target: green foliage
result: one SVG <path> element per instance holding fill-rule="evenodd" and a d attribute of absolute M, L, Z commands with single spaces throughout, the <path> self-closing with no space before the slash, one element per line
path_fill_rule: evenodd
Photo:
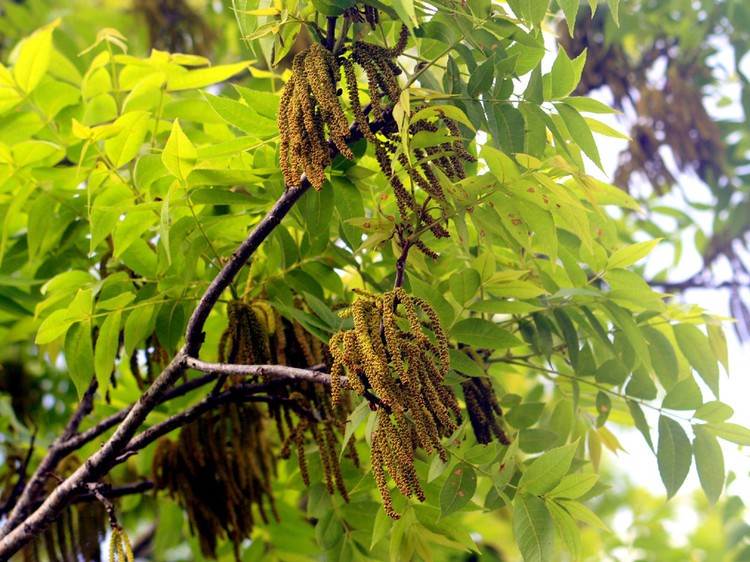
<path fill-rule="evenodd" d="M 548 0 L 434 4 L 398 0 L 368 3 L 381 11 L 377 30 L 351 16 L 352 1 L 262 3 L 238 0 L 233 4 L 250 60 L 216 65 L 198 55 L 127 49 L 123 34 L 104 29 L 85 49 L 74 13 L 37 28 L 7 54 L 0 69 L 0 337 L 9 344 L 0 357 L 45 365 L 56 407 L 70 411 L 69 384 L 81 399 L 94 379 L 99 389 L 84 430 L 134 402 L 181 348 L 189 318 L 220 269 L 285 190 L 276 117 L 295 40 L 325 41 L 327 15 L 342 43 L 348 35 L 393 48 L 404 23 L 409 32 L 407 56 L 399 57 L 401 97 L 370 100 L 401 126 L 392 166 L 414 204 L 405 212 L 372 142 L 353 142 L 353 160 L 336 153 L 320 191 L 309 190 L 235 278 L 221 303 L 242 299 L 268 311 L 264 330 L 297 343 L 286 355 L 305 355 L 359 322 L 334 313 L 353 301 L 353 289 L 382 294 L 396 285 L 433 307 L 390 322 L 416 325 L 398 349 L 433 344 L 443 326 L 448 342 L 445 384 L 458 396 L 465 381 L 486 380 L 497 401 L 481 414 L 507 432 L 511 444 L 479 441 L 468 397 L 460 401 L 465 419 L 452 436 L 443 438 L 445 459 L 425 447 L 411 460 L 425 499 L 390 492 L 399 521 L 388 519 L 376 489 L 378 477 L 346 449 L 351 437 L 358 456 L 371 459 L 373 437 L 383 417 L 369 387 L 354 397 L 340 448 L 340 480 L 350 499 L 327 493 L 322 481 L 330 475 L 332 440 L 300 432 L 296 441 L 272 434 L 277 470 L 268 494 L 276 498 L 279 518 L 257 517 L 250 546 L 220 544 L 217 557 L 229 559 L 457 560 L 501 546 L 504 558 L 531 561 L 596 558 L 586 545 L 613 543 L 598 507 L 607 503 L 609 476 L 598 469 L 622 448 L 616 436 L 622 427 L 636 427 L 655 456 L 668 499 L 678 493 L 694 460 L 708 503 L 722 506 L 726 469 L 719 440 L 749 446 L 750 430 L 730 421 L 733 411 L 719 396 L 720 366 L 727 367 L 727 347 L 719 320 L 699 308 L 675 303 L 647 284 L 632 266 L 655 249 L 657 238 L 636 243 L 617 217 L 641 210 L 634 198 L 588 174 L 584 156 L 602 169 L 600 136 L 618 133 L 590 116 L 611 111 L 600 102 L 572 95 L 584 70 L 586 54 L 571 59 L 561 48 L 547 73 L 542 66 Z M 128 526 L 158 517 L 154 559 L 169 559 L 180 548 L 201 549 L 168 496 L 137 496 L 116 506 Z M 35 466 L 65 420 L 34 413 L 0 427 L 5 456 L 28 445 L 26 427 L 39 427 L 43 442 L 32 455 Z M 222 303 L 208 317 L 201 359 L 216 361 L 229 317 Z M 153 446 L 111 470 L 113 484 L 128 484 L 150 476 Z M 159 406 L 145 422 L 146 429 L 199 402 L 208 393 L 198 390 Z M 478 162 L 466 162 L 466 177 L 451 180 L 436 162 L 458 157 L 457 144 Z M 558 2 L 572 33 L 578 2 Z M 298 395 L 268 392 L 267 401 L 300 404 Z M 77 454 L 82 460 L 98 451 L 100 438 L 82 445 Z M 435 170 L 430 192 L 416 178 L 427 168 Z M 401 358 L 385 357 L 389 368 L 415 360 L 404 351 Z M 410 131 L 409 125 L 424 121 L 437 130 Z M 368 92 L 368 75 L 360 73 L 359 90 Z M 648 522 L 638 538 L 648 551 Z M 10 464 L 3 474 L 7 483 L 17 476 Z M 445 118 L 461 133 L 444 133 Z M 281 454 L 293 441 L 298 455 Z M 102 29 L 117 24 L 94 18 Z M 357 110 L 344 104 L 349 122 Z M 616 22 L 617 2 L 607 3 Z"/>

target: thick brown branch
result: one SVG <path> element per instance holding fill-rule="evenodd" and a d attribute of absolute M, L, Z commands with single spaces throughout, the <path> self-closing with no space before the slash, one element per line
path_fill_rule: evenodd
<path fill-rule="evenodd" d="M 204 339 L 203 328 L 208 317 L 221 295 L 231 283 L 247 261 L 309 188 L 310 184 L 304 174 L 299 187 L 288 188 L 231 257 L 214 279 L 202 297 L 188 322 L 185 344 L 172 361 L 127 413 L 119 427 L 106 443 L 77 470 L 57 487 L 35 511 L 28 515 L 37 500 L 33 490 L 25 490 L 0 533 L 0 560 L 6 560 L 56 520 L 61 512 L 82 490 L 85 485 L 97 481 L 108 472 L 127 448 L 136 432 L 150 412 L 162 401 L 163 397 L 187 368 L 186 360 L 188 356 L 197 357 Z M 82 401 L 77 411 L 86 412 L 80 416 L 74 415 L 67 426 L 73 428 L 69 433 L 67 427 L 63 435 L 74 435 L 80 422 L 90 410 L 93 399 L 93 392 L 91 402 Z M 38 474 L 45 474 L 56 466 L 60 459 L 54 445 L 40 464 L 49 469 Z M 390 114 L 386 113 L 381 121 L 371 124 L 370 128 L 375 131 L 394 124 Z M 349 142 L 355 142 L 363 137 L 356 122 L 351 127 Z M 338 154 L 337 148 L 330 143 L 332 156 Z"/>
<path fill-rule="evenodd" d="M 92 411 L 94 398 L 97 388 L 97 380 L 93 378 L 76 409 L 61 433 L 52 444 L 28 482 L 23 489 L 4 527 L 0 532 L 2 538 L 30 513 L 35 500 L 42 491 L 48 475 L 69 452 L 65 448 L 65 444 L 77 431 L 85 417 Z"/>
<path fill-rule="evenodd" d="M 72 499 L 81 493 L 82 488 L 85 484 L 99 480 L 113 465 L 117 457 L 126 447 L 147 416 L 159 402 L 161 397 L 185 371 L 185 354 L 182 349 L 167 367 L 144 393 L 128 413 L 124 420 L 112 436 L 105 444 L 68 478 L 57 487 L 34 513 L 24 518 L 19 518 L 19 513 L 27 511 L 35 498 L 30 496 L 27 504 L 18 504 L 3 530 L 6 534 L 0 542 L 0 560 L 8 560 L 12 554 L 17 552 L 35 536 L 43 531 L 58 518 L 60 513 Z"/>

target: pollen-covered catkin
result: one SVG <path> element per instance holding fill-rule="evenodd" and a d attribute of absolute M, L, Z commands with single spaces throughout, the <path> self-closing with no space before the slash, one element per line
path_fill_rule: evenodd
<path fill-rule="evenodd" d="M 460 419 L 460 408 L 452 391 L 443 384 L 449 365 L 447 339 L 441 327 L 437 313 L 427 302 L 411 296 L 400 287 L 380 295 L 361 292 L 350 308 L 340 311 L 340 315 L 354 317 L 354 328 L 332 336 L 330 350 L 339 378 L 344 370 L 347 374 L 347 386 L 370 401 L 370 407 L 378 412 L 378 426 L 372 440 L 372 471 L 389 515 L 395 515 L 385 477 L 386 472 L 391 476 L 401 493 L 408 497 L 415 495 L 420 501 L 424 499 L 424 493 L 418 480 L 414 463 L 414 448 L 422 448 L 429 454 L 436 450 L 442 459 L 448 459 L 440 439 L 455 430 Z"/>

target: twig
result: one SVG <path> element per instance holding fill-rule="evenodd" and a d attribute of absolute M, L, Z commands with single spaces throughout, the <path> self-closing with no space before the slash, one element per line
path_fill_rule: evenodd
<path fill-rule="evenodd" d="M 231 375 L 254 376 L 269 378 L 281 378 L 295 380 L 305 380 L 316 383 L 330 385 L 330 375 L 315 369 L 304 369 L 279 365 L 246 365 L 205 362 L 188 356 L 185 363 L 189 368 L 203 372 L 219 375 Z M 342 386 L 346 380 L 346 377 L 342 377 Z"/>
<path fill-rule="evenodd" d="M 149 413 L 162 402 L 164 396 L 188 367 L 186 361 L 188 357 L 197 357 L 205 337 L 203 328 L 208 317 L 221 295 L 231 283 L 247 261 L 309 188 L 311 184 L 303 173 L 299 187 L 287 188 L 274 205 L 238 248 L 211 283 L 189 319 L 185 344 L 170 363 L 127 413 L 118 428 L 108 441 L 66 480 L 59 485 L 33 513 L 29 514 L 41 489 L 41 485 L 27 487 L 0 533 L 0 560 L 6 560 L 57 519 L 67 504 L 75 498 L 86 483 L 96 482 L 114 466 Z M 55 446 L 59 441 L 59 448 L 65 443 L 60 435 L 40 464 L 48 467 L 43 471 L 37 470 L 37 474 L 47 474 L 60 461 Z M 374 132 L 394 125 L 390 112 L 385 112 L 383 119 L 369 125 Z M 355 142 L 363 137 L 355 121 L 350 128 L 349 142 Z M 76 411 L 90 411 L 91 404 L 84 404 L 83 399 Z M 77 427 L 80 421 L 75 414 L 69 422 L 68 427 Z M 332 156 L 337 156 L 338 150 L 329 139 L 329 144 Z M 365 108 L 366 115 L 371 110 L 369 106 Z"/>
<path fill-rule="evenodd" d="M 295 380 L 300 380 L 293 378 L 281 378 L 263 383 L 246 383 L 233 386 L 220 394 L 210 395 L 194 405 L 145 430 L 132 440 L 130 444 L 116 460 L 117 464 L 135 454 L 161 437 L 196 420 L 199 416 L 214 409 L 220 405 L 237 402 L 272 402 L 285 401 L 283 397 L 270 396 L 261 394 L 270 390 L 275 386 Z M 309 417 L 318 418 L 311 412 L 302 412 Z M 296 405 L 295 401 L 289 402 Z"/>
<path fill-rule="evenodd" d="M 106 486 L 101 483 L 89 483 L 84 486 L 94 498 L 102 504 L 108 516 L 111 529 L 119 528 L 119 524 L 116 517 L 114 504 L 103 494 L 102 489 Z"/>
<path fill-rule="evenodd" d="M 35 499 L 43 490 L 48 474 L 53 473 L 59 462 L 69 453 L 65 449 L 65 442 L 75 434 L 85 418 L 93 409 L 93 401 L 97 387 L 97 380 L 93 378 L 76 409 L 71 416 L 61 434 L 55 439 L 29 481 L 24 487 L 4 526 L 0 531 L 0 538 L 2 538 L 28 516 L 30 512 Z M 2 549 L 0 549 L 0 559 L 2 559 Z"/>
<path fill-rule="evenodd" d="M 18 470 L 18 480 L 12 489 L 6 500 L 0 506 L 0 517 L 1 517 L 16 506 L 16 501 L 23 491 L 26 484 L 26 477 L 30 461 L 33 455 L 34 447 L 36 436 L 36 430 L 30 440 L 28 451 Z"/>
<path fill-rule="evenodd" d="M 333 52 L 336 43 L 335 32 L 336 24 L 337 20 L 337 16 L 327 16 L 327 32 L 326 36 L 325 45 L 326 49 Z"/>
<path fill-rule="evenodd" d="M 12 554 L 17 552 L 35 536 L 43 531 L 58 518 L 60 513 L 73 498 L 80 494 L 81 489 L 86 483 L 98 481 L 113 465 L 116 458 L 126 447 L 147 416 L 159 402 L 162 396 L 186 370 L 184 350 L 180 350 L 172 361 L 132 407 L 123 421 L 109 440 L 67 479 L 54 489 L 43 503 L 30 515 L 22 517 L 34 503 L 35 495 L 27 494 L 25 504 L 18 503 L 3 529 L 4 535 L 0 543 L 0 560 L 8 560 Z M 52 455 L 47 455 L 42 464 Z"/>
<path fill-rule="evenodd" d="M 140 482 L 133 483 L 117 487 L 112 487 L 109 485 L 103 484 L 98 488 L 101 495 L 108 499 L 123 497 L 129 495 L 139 494 L 151 490 L 154 486 L 153 482 L 148 480 Z M 95 500 L 100 501 L 94 492 L 88 492 L 77 497 L 73 503 L 78 503 L 89 502 Z"/>
<path fill-rule="evenodd" d="M 126 417 L 132 406 L 128 406 L 105 419 L 88 429 L 72 437 L 61 446 L 60 450 L 63 456 L 78 449 L 121 422 Z M 201 387 L 209 383 L 215 379 L 215 375 L 205 375 L 188 381 L 172 389 L 164 394 L 158 403 L 161 404 L 173 399 L 184 395 L 191 391 Z"/>

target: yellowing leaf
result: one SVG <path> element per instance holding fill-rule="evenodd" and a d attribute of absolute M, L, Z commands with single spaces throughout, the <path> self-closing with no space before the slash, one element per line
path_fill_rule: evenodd
<path fill-rule="evenodd" d="M 205 68 L 201 68 L 178 74 L 170 78 L 167 84 L 167 91 L 176 91 L 200 88 L 224 81 L 247 68 L 249 62 L 241 62 L 233 64 L 222 65 Z"/>
<path fill-rule="evenodd" d="M 197 151 L 187 136 L 182 130 L 179 124 L 179 119 L 174 120 L 171 133 L 162 154 L 162 161 L 167 169 L 177 178 L 184 181 L 195 165 L 197 157 Z"/>
<path fill-rule="evenodd" d="M 617 250 L 611 255 L 607 261 L 606 269 L 625 268 L 633 264 L 648 255 L 651 251 L 662 239 L 656 239 L 650 241 L 637 243 Z"/>
<path fill-rule="evenodd" d="M 47 72 L 52 54 L 52 34 L 55 28 L 59 25 L 61 20 L 58 18 L 53 22 L 39 29 L 32 35 L 24 40 L 20 47 L 17 61 L 13 69 L 13 75 L 18 86 L 27 94 L 31 93 Z"/>

